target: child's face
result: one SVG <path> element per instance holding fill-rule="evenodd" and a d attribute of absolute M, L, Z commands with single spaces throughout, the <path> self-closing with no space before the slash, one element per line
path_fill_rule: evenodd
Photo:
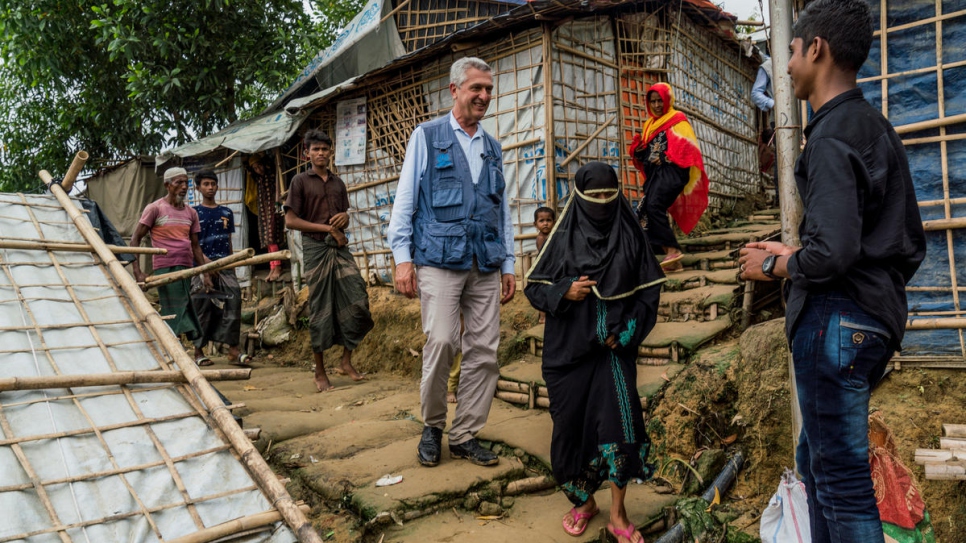
<path fill-rule="evenodd" d="M 541 234 L 548 235 L 551 231 L 554 223 L 554 219 L 551 214 L 544 212 L 540 212 L 537 216 L 535 223 L 536 228 Z"/>
<path fill-rule="evenodd" d="M 205 178 L 200 180 L 198 187 L 199 192 L 206 198 L 214 198 L 216 194 L 218 189 L 218 185 L 216 180 Z"/>

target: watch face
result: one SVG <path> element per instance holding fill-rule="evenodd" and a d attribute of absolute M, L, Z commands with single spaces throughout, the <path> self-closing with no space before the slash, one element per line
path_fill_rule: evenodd
<path fill-rule="evenodd" d="M 762 267 L 762 272 L 766 275 L 771 275 L 775 266 L 776 260 L 776 255 L 772 255 L 767 257 L 763 262 Z"/>

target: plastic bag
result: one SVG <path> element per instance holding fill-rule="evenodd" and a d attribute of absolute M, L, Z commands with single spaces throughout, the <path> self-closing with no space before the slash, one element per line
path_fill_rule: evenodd
<path fill-rule="evenodd" d="M 884 534 L 887 543 L 935 543 L 935 537 L 931 526 L 931 522 L 914 475 L 901 461 L 893 434 L 884 422 L 881 412 L 876 411 L 869 416 L 870 461 L 871 473 Z"/>
<path fill-rule="evenodd" d="M 786 469 L 782 476 L 776 492 L 770 500 L 767 508 L 762 515 L 760 525 L 760 536 L 763 543 L 811 543 L 811 539 L 806 490 L 804 484 L 796 478 L 792 470 Z"/>

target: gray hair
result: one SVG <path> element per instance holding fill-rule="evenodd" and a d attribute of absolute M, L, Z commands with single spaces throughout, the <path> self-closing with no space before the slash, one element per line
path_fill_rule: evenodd
<path fill-rule="evenodd" d="M 483 72 L 491 72 L 492 68 L 487 63 L 481 59 L 476 57 L 463 57 L 452 64 L 450 72 L 450 83 L 460 88 L 467 78 L 466 73 L 470 68 L 474 68 Z"/>

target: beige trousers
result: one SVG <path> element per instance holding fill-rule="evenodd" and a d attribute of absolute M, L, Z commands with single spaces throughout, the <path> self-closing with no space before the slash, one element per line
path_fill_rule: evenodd
<path fill-rule="evenodd" d="M 448 377 L 456 354 L 462 347 L 462 354 L 456 414 L 449 432 L 449 445 L 461 444 L 473 438 L 485 424 L 496 389 L 499 372 L 496 356 L 499 339 L 499 322 L 501 282 L 500 272 L 482 273 L 475 267 L 470 271 L 455 271 L 423 266 L 418 267 L 417 274 L 423 329 L 427 339 L 423 352 L 422 379 L 420 389 L 422 417 L 425 425 L 445 429 L 447 410 L 446 394 Z M 465 330 L 460 338 L 460 313 L 465 321 Z"/>

